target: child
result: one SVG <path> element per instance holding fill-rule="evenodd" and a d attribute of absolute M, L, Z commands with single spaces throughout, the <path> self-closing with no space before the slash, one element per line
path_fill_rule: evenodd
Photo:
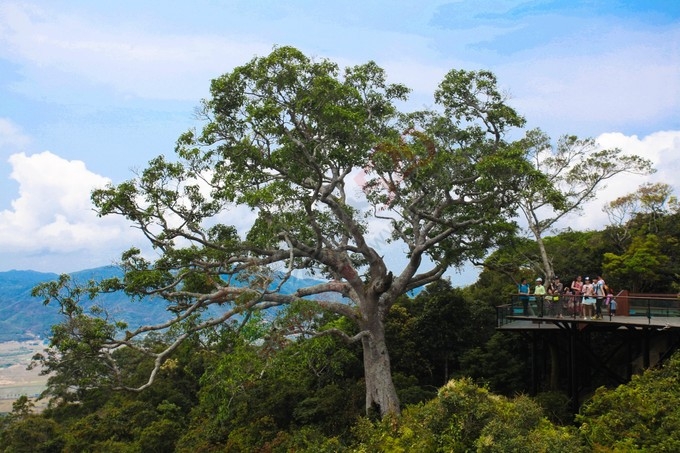
<path fill-rule="evenodd" d="M 606 298 L 604 302 L 604 305 L 609 308 L 609 312 L 611 316 L 612 314 L 610 303 L 613 301 L 613 294 L 610 288 L 607 285 L 606 290 L 607 290 L 606 297 Z M 614 303 L 615 305 L 615 300 Z"/>
<path fill-rule="evenodd" d="M 609 301 L 609 310 L 610 316 L 615 316 L 616 312 L 617 304 L 616 300 L 613 298 L 612 297 Z"/>

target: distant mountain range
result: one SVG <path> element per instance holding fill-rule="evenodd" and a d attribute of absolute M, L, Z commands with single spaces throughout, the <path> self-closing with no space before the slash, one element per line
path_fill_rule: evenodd
<path fill-rule="evenodd" d="M 64 320 L 58 311 L 58 304 L 54 303 L 45 306 L 40 298 L 31 297 L 31 290 L 38 284 L 58 279 L 59 274 L 12 270 L 7 272 L 0 272 L 0 342 L 29 340 L 37 337 L 44 339 L 49 337 L 51 326 Z M 166 311 L 164 301 L 152 298 L 133 302 L 123 293 L 100 295 L 95 303 L 104 307 L 113 317 L 127 322 L 131 330 L 141 325 L 158 323 L 171 317 L 170 313 Z M 118 267 L 109 266 L 75 272 L 70 275 L 75 282 L 86 282 L 90 280 L 99 280 L 123 274 Z M 281 292 L 285 294 L 294 293 L 298 288 L 322 282 L 314 279 L 304 279 L 292 277 L 283 285 Z M 93 305 L 91 300 L 83 301 L 85 306 Z"/>

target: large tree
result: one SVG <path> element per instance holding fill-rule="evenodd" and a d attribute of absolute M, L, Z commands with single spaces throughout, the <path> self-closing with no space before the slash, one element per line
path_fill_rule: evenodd
<path fill-rule="evenodd" d="M 627 153 L 618 148 L 602 149 L 593 138 L 582 139 L 572 135 L 564 135 L 554 144 L 542 130 L 535 129 L 527 132 L 526 136 L 519 142 L 527 152 L 527 158 L 537 171 L 524 178 L 524 184 L 520 204 L 520 208 L 526 221 L 526 227 L 537 243 L 541 259 L 541 270 L 548 279 L 554 275 L 553 264 L 548 254 L 543 240 L 546 234 L 568 215 L 575 213 L 584 214 L 589 202 L 597 196 L 611 178 L 623 173 L 636 174 L 647 174 L 653 171 L 650 161 L 639 156 Z"/>
<path fill-rule="evenodd" d="M 152 260 L 133 248 L 122 255 L 125 278 L 104 284 L 106 290 L 121 289 L 134 296 L 160 296 L 173 315 L 169 321 L 141 328 L 101 343 L 103 349 L 140 346 L 134 339 L 149 332 L 174 327 L 178 340 L 163 351 L 147 350 L 156 360 L 148 381 L 136 389 L 150 385 L 160 367 L 183 338 L 199 330 L 255 310 L 296 303 L 305 298 L 319 308 L 345 316 L 357 326 L 356 335 L 333 331 L 351 341 L 362 341 L 367 410 L 375 409 L 382 415 L 399 412 L 399 403 L 392 379 L 384 328 L 385 316 L 400 295 L 439 279 L 449 268 L 480 257 L 502 237 L 513 232 L 514 174 L 528 172 L 522 149 L 507 144 L 503 138 L 509 128 L 523 126 L 523 119 L 505 103 L 491 72 L 449 71 L 435 93 L 436 110 L 402 113 L 397 108 L 410 92 L 404 85 L 387 83 L 385 72 L 373 62 L 341 70 L 332 61 L 310 59 L 294 48 L 280 47 L 212 81 L 210 98 L 203 101 L 198 115 L 205 121 L 201 131 L 190 130 L 178 139 L 176 159 L 156 158 L 135 179 L 93 192 L 93 201 L 101 215 L 123 215 L 142 231 L 159 254 Z M 288 295 L 280 292 L 281 282 L 302 269 L 325 278 Z M 195 315 L 216 304 L 223 306 L 221 314 L 196 321 Z M 327 292 L 342 295 L 345 299 L 328 299 Z M 400 260 L 389 259 L 395 250 L 401 253 Z M 378 241 L 376 231 L 387 232 Z M 387 266 L 399 261 L 398 269 Z"/>

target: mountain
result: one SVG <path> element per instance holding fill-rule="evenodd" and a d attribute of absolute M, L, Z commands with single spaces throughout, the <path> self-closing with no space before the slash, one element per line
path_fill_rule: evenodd
<path fill-rule="evenodd" d="M 43 273 L 32 271 L 18 271 L 14 270 L 0 273 L 0 341 L 23 340 L 30 339 L 37 335 L 44 338 L 49 331 L 49 327 L 59 321 L 58 306 L 44 306 L 40 299 L 31 296 L 31 291 L 34 286 L 43 282 L 57 279 L 59 275 L 50 273 Z"/>
<path fill-rule="evenodd" d="M 7 272 L 0 272 L 0 342 L 29 340 L 36 337 L 45 338 L 49 336 L 51 326 L 64 320 L 58 309 L 58 304 L 43 305 L 41 298 L 31 297 L 31 289 L 41 283 L 58 279 L 59 274 L 12 270 Z M 142 325 L 159 323 L 172 317 L 172 314 L 166 311 L 166 302 L 159 298 L 150 298 L 132 301 L 123 292 L 101 295 L 96 299 L 96 304 L 104 307 L 113 318 L 126 321 L 131 331 Z M 75 272 L 70 275 L 75 282 L 85 283 L 90 280 L 98 280 L 122 275 L 122 271 L 114 265 Z M 282 293 L 291 294 L 301 287 L 321 283 L 321 280 L 291 277 L 281 288 Z M 90 307 L 94 301 L 82 300 L 84 307 Z M 220 310 L 217 306 L 213 310 Z"/>

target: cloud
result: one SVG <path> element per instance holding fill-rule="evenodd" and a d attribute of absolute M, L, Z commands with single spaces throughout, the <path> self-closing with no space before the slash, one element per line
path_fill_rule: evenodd
<path fill-rule="evenodd" d="M 0 270 L 27 268 L 40 271 L 63 272 L 79 270 L 111 264 L 119 260 L 121 252 L 133 246 L 139 247 L 147 258 L 153 260 L 155 254 L 148 242 L 137 229 L 131 228 L 131 223 L 119 216 L 97 217 L 89 196 L 94 189 L 103 187 L 112 182 L 107 178 L 89 171 L 82 161 L 65 159 L 50 152 L 46 151 L 28 156 L 24 153 L 17 153 L 10 156 L 9 163 L 13 170 L 10 176 L 19 184 L 19 196 L 11 202 L 12 208 L 0 211 Z M 219 222 L 233 225 L 245 236 L 257 213 L 244 206 L 235 206 L 211 219 L 212 224 Z M 177 219 L 168 218 L 171 223 Z"/>
<path fill-rule="evenodd" d="M 608 133 L 600 135 L 597 139 L 599 145 L 605 148 L 619 148 L 626 154 L 635 154 L 650 160 L 657 171 L 651 175 L 620 174 L 608 182 L 595 198 L 584 205 L 584 215 L 570 217 L 561 227 L 569 226 L 576 230 L 601 229 L 609 223 L 607 216 L 602 210 L 605 205 L 619 197 L 635 192 L 642 184 L 659 182 L 672 185 L 676 196 L 680 194 L 680 186 L 676 185 L 677 175 L 680 171 L 680 131 L 660 131 L 641 138 L 635 135 L 627 136 L 621 133 Z"/>
<path fill-rule="evenodd" d="M 21 153 L 11 155 L 9 161 L 13 169 L 11 177 L 19 183 L 19 195 L 11 204 L 12 208 L 0 211 L 0 247 L 3 251 L 3 267 L 14 267 L 10 261 L 21 262 L 21 257 L 52 254 L 56 256 L 80 253 L 84 259 L 95 258 L 100 264 L 108 264 L 118 257 L 120 252 L 129 246 L 135 235 L 122 219 L 97 218 L 88 196 L 94 188 L 102 187 L 110 181 L 106 178 L 88 171 L 84 163 L 80 161 L 69 161 L 47 151 L 29 156 Z"/>
<path fill-rule="evenodd" d="M 7 148 L 17 148 L 22 149 L 30 143 L 30 138 L 23 133 L 18 126 L 8 119 L 4 118 L 0 118 L 0 149 Z"/>
<path fill-rule="evenodd" d="M 95 17 L 71 15 L 55 10 L 47 11 L 36 6 L 8 3 L 0 7 L 0 56 L 21 64 L 27 81 L 16 86 L 27 94 L 53 97 L 52 90 L 70 88 L 81 91 L 89 86 L 95 90 L 100 90 L 102 85 L 113 89 L 121 95 L 149 99 L 164 99 L 197 100 L 205 95 L 208 80 L 231 68 L 271 49 L 271 44 L 264 44 L 252 38 L 204 35 L 154 34 L 138 23 L 109 23 L 100 21 Z"/>

